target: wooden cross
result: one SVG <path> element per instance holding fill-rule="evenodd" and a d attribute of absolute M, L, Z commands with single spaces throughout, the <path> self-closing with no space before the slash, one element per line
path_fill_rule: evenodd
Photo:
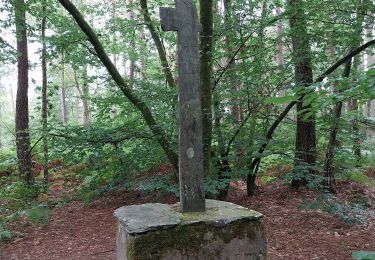
<path fill-rule="evenodd" d="M 163 31 L 178 31 L 178 62 L 179 110 L 179 171 L 181 212 L 197 212 L 205 210 L 205 199 L 203 185 L 203 158 L 202 125 L 201 99 L 200 84 L 199 52 L 198 43 L 198 35 L 201 30 L 201 26 L 198 20 L 197 11 L 195 6 L 191 0 L 175 0 L 176 8 L 160 8 L 161 24 Z"/>

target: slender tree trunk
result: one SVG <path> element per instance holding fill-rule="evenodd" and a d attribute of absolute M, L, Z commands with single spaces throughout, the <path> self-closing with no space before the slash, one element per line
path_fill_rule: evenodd
<path fill-rule="evenodd" d="M 117 43 L 117 37 L 116 33 L 117 27 L 116 19 L 117 13 L 117 0 L 112 0 L 112 32 L 113 42 L 115 46 Z M 113 55 L 113 63 L 116 68 L 117 66 L 117 64 L 118 56 L 116 52 Z"/>
<path fill-rule="evenodd" d="M 76 68 L 72 66 L 76 88 L 77 89 L 79 98 L 82 102 L 82 121 L 83 125 L 88 126 L 91 122 L 91 118 L 89 106 L 89 91 L 88 84 L 87 67 L 85 66 L 82 73 L 83 75 L 83 81 L 82 88 L 81 88 L 77 74 Z"/>
<path fill-rule="evenodd" d="M 331 127 L 329 142 L 327 147 L 326 156 L 324 167 L 326 180 L 325 181 L 324 185 L 328 191 L 333 192 L 334 192 L 334 186 L 335 180 L 333 164 L 334 150 L 335 147 L 337 142 L 337 135 L 339 128 L 339 123 L 341 116 L 342 111 L 343 103 L 344 102 L 340 101 L 335 105 L 334 114 L 334 118 L 332 128 Z M 351 69 L 352 63 L 350 59 L 346 64 L 343 77 L 349 77 Z"/>
<path fill-rule="evenodd" d="M 232 74 L 236 64 L 234 59 L 232 59 L 231 44 L 231 40 L 234 36 L 232 30 L 228 29 L 224 38 L 225 46 L 226 44 L 225 50 L 228 56 L 226 61 L 227 65 L 227 72 L 229 75 Z M 237 125 L 241 122 L 240 114 L 240 110 L 237 97 L 235 97 L 233 99 L 232 97 L 232 102 L 231 113 L 233 118 L 233 122 L 236 126 Z M 224 22 L 227 26 L 231 26 L 231 0 L 224 0 Z M 236 82 L 235 81 L 233 77 L 230 77 L 229 82 L 234 85 L 231 88 L 231 92 L 236 96 L 236 94 L 239 90 L 238 86 L 232 82 Z"/>
<path fill-rule="evenodd" d="M 67 125 L 68 120 L 67 107 L 66 101 L 65 82 L 65 65 L 64 54 L 64 50 L 62 50 L 61 71 L 61 78 L 60 97 L 61 115 L 63 124 L 66 125 Z"/>
<path fill-rule="evenodd" d="M 129 77 L 130 80 L 134 80 L 135 76 L 135 62 L 134 58 L 130 58 L 129 76 Z M 131 22 L 132 21 L 134 20 L 134 14 L 132 10 L 131 9 L 128 13 L 128 18 Z M 130 44 L 130 48 L 134 50 L 135 48 L 135 44 L 134 40 L 131 40 Z M 133 0 L 128 0 L 128 5 L 132 5 L 133 4 Z"/>
<path fill-rule="evenodd" d="M 83 76 L 82 93 L 82 97 L 83 115 L 83 123 L 85 126 L 90 125 L 91 121 L 91 115 L 89 105 L 89 100 L 90 96 L 89 89 L 88 81 L 87 68 L 88 67 L 84 66 L 83 71 Z"/>
<path fill-rule="evenodd" d="M 229 191 L 230 179 L 230 175 L 231 169 L 227 155 L 225 149 L 225 145 L 224 138 L 221 127 L 222 113 L 220 106 L 220 97 L 216 91 L 214 94 L 214 107 L 215 115 L 214 119 L 215 125 L 215 129 L 217 133 L 218 143 L 218 159 L 216 163 L 216 167 L 218 167 L 218 180 L 223 183 L 223 188 L 219 189 L 218 199 L 223 200 L 227 197 Z"/>
<path fill-rule="evenodd" d="M 352 119 L 351 119 L 353 135 L 353 142 L 354 140 L 353 147 L 354 155 L 356 159 L 356 167 L 360 167 L 361 151 L 361 141 L 358 116 L 359 117 L 358 107 L 358 103 L 357 99 L 352 99 L 350 100 L 349 109 L 352 114 Z"/>
<path fill-rule="evenodd" d="M 204 175 L 207 176 L 211 173 L 211 153 L 212 131 L 212 70 L 213 34 L 213 0 L 200 0 L 200 21 L 202 25 L 202 31 L 200 34 L 200 70 L 201 92 L 203 134 L 203 153 Z"/>
<path fill-rule="evenodd" d="M 353 128 L 353 139 L 354 143 L 353 145 L 354 155 L 356 159 L 356 166 L 359 167 L 361 158 L 361 135 L 359 125 L 359 114 L 358 99 L 352 98 L 349 105 L 349 109 L 353 116 L 351 121 Z M 358 0 L 357 3 L 358 4 L 356 14 L 357 12 L 357 18 L 356 23 L 354 28 L 354 32 L 356 36 L 353 40 L 353 47 L 359 47 L 362 41 L 362 36 L 364 17 L 368 7 L 369 1 L 365 0 Z M 358 70 L 362 61 L 359 55 L 354 58 L 353 70 Z"/>
<path fill-rule="evenodd" d="M 44 133 L 43 144 L 43 174 L 45 183 L 48 183 L 48 137 L 47 133 L 48 125 L 48 106 L 47 83 L 47 56 L 45 30 L 46 32 L 46 24 L 47 20 L 45 15 L 42 19 L 42 24 L 41 28 L 42 32 L 42 125 Z M 44 1 L 43 11 L 45 12 L 46 6 Z"/>
<path fill-rule="evenodd" d="M 23 0 L 13 0 L 16 22 L 17 46 L 18 58 L 18 75 L 16 105 L 16 116 L 15 120 L 16 130 L 16 140 L 18 164 L 19 176 L 20 178 L 25 180 L 27 184 L 32 184 L 34 180 L 32 173 L 32 164 L 30 150 L 29 123 L 28 94 L 28 48 L 27 37 L 26 12 L 26 6 Z"/>
<path fill-rule="evenodd" d="M 277 26 L 277 48 L 276 59 L 276 63 L 278 66 L 280 71 L 282 71 L 285 62 L 284 59 L 284 46 L 282 37 L 283 37 L 284 26 L 283 25 L 283 21 L 280 21 Z M 285 96 L 286 91 L 283 86 L 279 92 L 280 96 Z M 276 13 L 277 15 L 281 15 L 282 12 L 280 7 L 277 7 L 276 9 Z"/>
<path fill-rule="evenodd" d="M 219 95 L 216 90 L 214 94 L 214 106 L 215 116 L 214 125 L 217 132 L 218 144 L 218 153 L 217 158 L 216 165 L 218 172 L 218 180 L 224 183 L 219 190 L 218 199 L 223 200 L 227 197 L 229 190 L 231 176 L 229 175 L 231 171 L 230 163 L 228 159 L 228 155 L 225 150 L 225 139 L 222 132 L 221 128 L 222 128 L 221 124 L 222 114 L 220 107 L 220 100 Z M 235 66 L 235 62 L 232 58 L 231 47 L 231 38 L 233 37 L 233 33 L 228 29 L 224 39 L 226 51 L 228 55 L 225 61 L 227 65 L 227 71 L 229 74 L 232 73 Z M 240 111 L 238 103 L 238 98 L 234 97 L 232 99 L 231 113 L 233 118 L 233 124 L 237 125 L 241 122 L 240 115 Z M 226 25 L 230 27 L 231 19 L 231 0 L 224 0 L 224 20 Z M 235 97 L 238 90 L 238 86 L 234 84 L 230 89 Z M 232 76 L 228 81 L 229 81 L 231 85 L 234 81 Z M 238 148 L 236 154 L 239 155 Z"/>
<path fill-rule="evenodd" d="M 145 57 L 144 53 L 141 53 L 140 62 L 140 73 L 139 78 L 142 80 L 146 79 L 145 78 Z M 140 37 L 143 42 L 145 41 L 145 34 L 143 30 L 143 28 L 140 34 Z"/>
<path fill-rule="evenodd" d="M 370 117 L 373 119 L 375 119 L 375 100 L 371 100 L 370 103 Z"/>
<path fill-rule="evenodd" d="M 299 99 L 297 103 L 297 122 L 296 143 L 295 152 L 294 175 L 292 182 L 292 187 L 297 188 L 301 186 L 306 186 L 311 175 L 315 173 L 316 151 L 315 117 L 304 120 L 305 113 L 311 108 L 311 104 L 305 103 L 303 101 L 303 97 L 309 93 L 304 93 Z M 304 12 L 303 1 L 299 0 L 288 0 L 288 6 L 291 15 L 289 21 L 291 30 L 293 50 L 293 61 L 295 69 L 295 82 L 297 87 L 306 87 L 313 83 L 313 74 L 310 53 L 310 47 L 307 30 L 306 18 Z"/>

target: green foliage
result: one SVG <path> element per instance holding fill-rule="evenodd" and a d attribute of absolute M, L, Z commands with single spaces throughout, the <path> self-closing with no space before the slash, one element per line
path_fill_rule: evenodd
<path fill-rule="evenodd" d="M 375 258 L 375 252 L 371 251 L 354 251 L 351 256 L 353 258 L 351 259 L 358 260 L 374 260 Z"/>
<path fill-rule="evenodd" d="M 309 201 L 305 201 L 300 205 L 300 209 L 309 210 L 316 210 L 320 209 L 332 215 L 337 217 L 343 221 L 349 224 L 353 224 L 357 223 L 362 224 L 366 223 L 365 210 L 366 209 L 363 205 L 355 203 L 350 203 L 341 201 L 336 197 L 330 194 L 320 194 L 315 200 Z"/>
<path fill-rule="evenodd" d="M 179 196 L 179 187 L 177 183 L 176 185 L 175 179 L 175 175 L 173 174 L 165 174 L 167 175 L 157 176 L 153 176 L 145 178 L 143 178 L 136 182 L 134 186 L 130 189 L 142 192 L 149 193 L 160 192 L 164 194 L 173 194 L 177 196 Z"/>
<path fill-rule="evenodd" d="M 27 214 L 33 224 L 45 224 L 49 223 L 49 217 L 50 219 L 49 213 L 49 209 L 47 205 L 38 205 L 34 207 L 28 210 L 27 209 Z"/>
<path fill-rule="evenodd" d="M 229 179 L 223 179 L 217 178 L 219 177 L 214 174 L 210 175 L 212 176 L 207 176 L 204 180 L 204 187 L 205 193 L 208 198 L 214 198 L 218 195 L 220 190 L 224 190 L 225 188 L 229 183 Z M 230 172 L 229 174 L 228 172 L 227 175 L 231 176 Z M 232 175 L 232 179 L 233 181 L 233 177 Z"/>
<path fill-rule="evenodd" d="M 78 189 L 78 196 L 83 199 L 86 203 L 90 203 L 105 193 L 107 188 L 109 187 L 105 184 L 110 184 L 112 180 L 115 179 L 114 172 L 110 170 L 114 168 L 109 166 L 94 170 L 89 169 L 82 173 L 85 176 L 82 183 Z"/>
<path fill-rule="evenodd" d="M 345 181 L 355 182 L 360 184 L 371 185 L 371 186 L 375 185 L 375 181 L 371 178 L 369 177 L 359 170 L 353 169 L 354 170 L 350 170 L 338 176 L 338 178 L 339 178 Z"/>
<path fill-rule="evenodd" d="M 0 243 L 2 242 L 11 240 L 13 236 L 12 232 L 9 231 L 4 229 L 2 225 L 0 223 Z"/>
<path fill-rule="evenodd" d="M 37 196 L 39 192 L 39 190 L 38 186 L 30 186 L 25 183 L 22 181 L 14 181 L 13 183 L 7 186 L 3 187 L 0 191 L 0 197 L 6 200 L 7 202 L 7 206 L 12 209 L 17 209 L 25 207 L 34 200 Z"/>

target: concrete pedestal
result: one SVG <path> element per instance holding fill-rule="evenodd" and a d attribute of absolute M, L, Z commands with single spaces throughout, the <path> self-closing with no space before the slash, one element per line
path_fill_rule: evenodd
<path fill-rule="evenodd" d="M 117 220 L 117 260 L 124 260 L 169 259 L 167 260 L 194 259 L 211 260 L 224 259 L 231 260 L 254 259 L 262 260 L 267 258 L 266 237 L 262 214 L 252 210 L 227 202 L 211 200 L 206 200 L 206 211 L 201 213 L 180 213 L 178 204 L 174 205 L 156 204 L 148 204 L 128 206 L 117 209 L 114 214 Z"/>

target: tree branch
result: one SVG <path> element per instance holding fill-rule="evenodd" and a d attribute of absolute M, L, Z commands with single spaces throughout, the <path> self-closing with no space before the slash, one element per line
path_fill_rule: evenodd
<path fill-rule="evenodd" d="M 77 24 L 86 35 L 88 39 L 94 48 L 96 53 L 98 57 L 106 68 L 113 79 L 127 98 L 141 113 L 146 123 L 166 154 L 169 160 L 174 167 L 177 172 L 178 170 L 178 159 L 177 155 L 171 146 L 163 130 L 160 125 L 158 125 L 146 103 L 135 95 L 132 88 L 128 86 L 108 56 L 98 37 L 89 24 L 85 20 L 82 15 L 76 7 L 68 0 L 58 0 L 68 12 L 72 15 L 75 20 Z"/>
<path fill-rule="evenodd" d="M 143 16 L 147 27 L 153 39 L 157 49 L 162 66 L 167 81 L 170 88 L 175 88 L 176 84 L 168 62 L 166 54 L 165 49 L 162 43 L 159 35 L 155 29 L 152 23 L 152 21 L 149 13 L 147 4 L 147 0 L 140 0 L 140 3 Z"/>

